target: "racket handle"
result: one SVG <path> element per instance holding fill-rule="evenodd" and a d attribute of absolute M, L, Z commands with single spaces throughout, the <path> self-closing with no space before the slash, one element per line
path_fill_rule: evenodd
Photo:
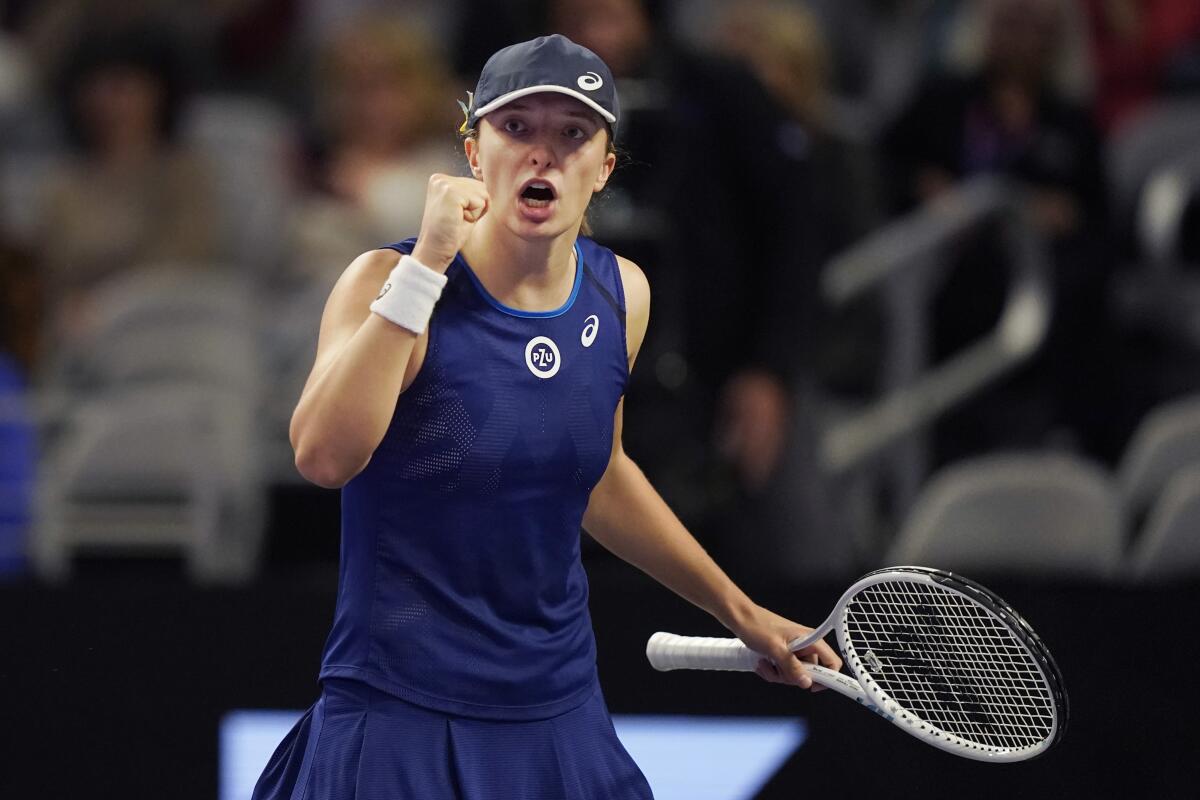
<path fill-rule="evenodd" d="M 745 646 L 738 638 L 687 637 L 663 632 L 652 634 L 647 644 L 647 658 L 655 669 L 661 671 L 686 669 L 753 672 L 762 656 Z"/>

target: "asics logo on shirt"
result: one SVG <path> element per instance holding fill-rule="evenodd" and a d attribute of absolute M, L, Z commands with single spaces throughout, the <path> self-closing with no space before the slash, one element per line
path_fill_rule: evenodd
<path fill-rule="evenodd" d="M 551 378 L 558 372 L 561 361 L 559 351 L 555 343 L 550 338 L 542 336 L 536 336 L 528 342 L 525 349 L 525 360 L 530 371 L 537 377 L 543 379 Z"/>
<path fill-rule="evenodd" d="M 595 315 L 591 315 L 586 318 L 584 327 L 581 334 L 581 344 L 586 348 L 591 346 L 595 340 L 598 332 L 598 317 Z"/>

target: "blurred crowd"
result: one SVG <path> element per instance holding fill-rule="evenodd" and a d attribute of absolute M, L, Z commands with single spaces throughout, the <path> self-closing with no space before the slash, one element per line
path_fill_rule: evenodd
<path fill-rule="evenodd" d="M 887 483 L 870 483 L 875 501 L 838 495 L 817 464 L 822 425 L 869 404 L 888 388 L 888 308 L 878 297 L 835 309 L 823 294 L 822 273 L 831 260 L 897 221 L 934 206 L 980 175 L 1006 178 L 1049 257 L 1052 310 L 1045 339 L 1034 356 L 943 415 L 924 433 L 923 471 L 1001 449 L 1056 447 L 1114 468 L 1148 410 L 1200 388 L 1200 300 L 1189 306 L 1185 265 L 1200 263 L 1187 189 L 1178 180 L 1145 200 L 1158 160 L 1136 155 L 1169 114 L 1200 97 L 1200 3 L 1190 0 L 345 0 L 10 0 L 0 3 L 0 398 L 0 482 L 26 489 L 0 492 L 0 531 L 27 527 L 36 479 L 65 482 L 64 471 L 126 447 L 97 438 L 63 462 L 79 395 L 95 399 L 131 367 L 93 364 L 131 294 L 218 287 L 247 305 L 249 338 L 222 346 L 214 365 L 249 358 L 251 432 L 264 440 L 248 468 L 264 486 L 296 482 L 287 458 L 286 421 L 311 361 L 322 302 L 344 266 L 360 252 L 418 233 L 426 180 L 432 172 L 462 173 L 458 106 L 490 52 L 514 41 L 557 31 L 598 52 L 617 77 L 624 112 L 616 177 L 589 212 L 596 239 L 643 265 L 653 289 L 652 326 L 629 391 L 625 445 L 707 547 L 735 561 L 751 536 L 772 544 L 807 529 L 805 558 L 835 571 L 871 561 L 840 527 L 858 519 L 842 502 L 886 502 Z M 1003 310 L 1009 276 L 995 229 L 952 246 L 926 305 L 924 355 L 934 365 L 987 333 Z M 1161 218 L 1173 201 L 1180 221 L 1164 252 Z M 208 467 L 239 475 L 239 457 L 217 450 Z M 167 371 L 167 357 L 150 373 L 151 353 L 134 372 L 143 384 Z M 187 342 L 171 346 L 176 368 L 194 358 Z M 214 367 L 215 392 L 227 400 L 230 377 Z M 1151 275 L 1184 275 L 1150 292 Z M 1189 152 L 1200 153 L 1194 105 Z M 236 326 L 223 317 L 214 326 L 227 336 Z"/>

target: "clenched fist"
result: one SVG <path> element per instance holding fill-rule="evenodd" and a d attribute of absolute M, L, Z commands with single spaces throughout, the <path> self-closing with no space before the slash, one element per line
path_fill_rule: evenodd
<path fill-rule="evenodd" d="M 483 182 L 473 178 L 433 174 L 429 180 L 421 227 L 412 257 L 431 269 L 444 272 L 468 240 L 476 223 L 488 210 L 489 197 Z"/>

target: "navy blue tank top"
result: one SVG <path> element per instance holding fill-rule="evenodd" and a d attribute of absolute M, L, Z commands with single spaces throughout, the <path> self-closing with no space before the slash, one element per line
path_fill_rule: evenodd
<path fill-rule="evenodd" d="M 448 281 L 431 319 L 427 353 L 413 384 L 399 397 L 390 426 L 366 468 L 343 488 L 341 556 L 336 616 L 325 650 L 320 676 L 353 678 L 420 705 L 455 714 L 498 719 L 538 719 L 560 714 L 584 701 L 596 687 L 595 646 L 587 605 L 588 587 L 580 559 L 580 525 L 591 491 L 604 473 L 611 453 L 614 413 L 628 381 L 624 296 L 615 255 L 587 238 L 576 241 L 576 278 L 569 300 L 554 312 L 526 312 L 506 307 L 490 296 L 460 254 L 447 271 Z M 415 239 L 388 246 L 408 254 Z"/>

